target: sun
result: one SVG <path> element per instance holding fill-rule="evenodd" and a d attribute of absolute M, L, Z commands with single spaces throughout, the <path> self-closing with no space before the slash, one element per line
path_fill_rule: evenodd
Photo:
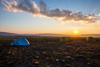
<path fill-rule="evenodd" d="M 74 34 L 77 34 L 79 32 L 76 30 L 75 29 Z"/>

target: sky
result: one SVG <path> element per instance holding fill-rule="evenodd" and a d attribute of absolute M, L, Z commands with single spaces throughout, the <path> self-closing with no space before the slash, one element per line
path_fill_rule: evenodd
<path fill-rule="evenodd" d="M 100 34 L 100 7 L 99 9 L 100 4 L 100 0 L 0 0 L 0 31 L 3 32 L 7 32 L 23 34 L 31 34 L 46 33 L 63 34 L 71 34 L 71 35 L 75 34 L 74 31 L 77 31 L 79 35 L 80 34 Z"/>

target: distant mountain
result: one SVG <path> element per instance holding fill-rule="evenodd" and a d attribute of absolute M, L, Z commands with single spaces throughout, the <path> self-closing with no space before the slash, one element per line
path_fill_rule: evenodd
<path fill-rule="evenodd" d="M 0 36 L 44 36 L 48 37 L 46 36 L 55 37 L 100 37 L 100 34 L 85 34 L 74 36 L 76 35 L 71 35 L 59 34 L 46 33 L 38 34 L 19 34 L 6 32 L 0 32 Z"/>
<path fill-rule="evenodd" d="M 85 37 L 100 37 L 100 34 L 83 34 L 80 36 Z"/>
<path fill-rule="evenodd" d="M 0 32 L 0 36 L 18 36 L 18 34 L 5 32 Z"/>
<path fill-rule="evenodd" d="M 32 36 L 34 34 L 19 34 L 6 32 L 0 32 L 0 36 Z"/>
<path fill-rule="evenodd" d="M 52 37 L 56 36 L 57 37 L 65 36 L 67 35 L 60 34 L 56 34 L 48 33 L 36 34 L 18 34 L 6 32 L 0 32 L 0 36 L 52 36 Z"/>
<path fill-rule="evenodd" d="M 56 34 L 48 33 L 43 33 L 41 34 L 34 34 L 34 36 L 49 36 L 56 37 L 54 36 L 59 37 L 63 37 L 61 36 L 65 37 L 69 35 L 60 34 Z"/>

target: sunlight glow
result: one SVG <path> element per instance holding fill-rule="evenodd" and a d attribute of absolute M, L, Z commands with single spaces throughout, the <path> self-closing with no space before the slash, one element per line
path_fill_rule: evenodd
<path fill-rule="evenodd" d="M 77 34 L 79 32 L 76 30 L 75 29 L 74 34 Z"/>

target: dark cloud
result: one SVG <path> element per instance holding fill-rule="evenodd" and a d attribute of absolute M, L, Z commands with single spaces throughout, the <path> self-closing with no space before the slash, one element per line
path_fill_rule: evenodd
<path fill-rule="evenodd" d="M 11 0 L 9 1 L 3 0 L 2 3 L 5 9 L 9 11 L 15 11 L 13 12 L 21 11 L 25 11 L 30 13 L 34 15 L 38 14 L 39 15 L 43 15 L 48 17 L 52 17 L 50 18 L 54 17 L 58 19 L 58 20 L 61 19 L 61 21 L 69 21 L 80 22 L 95 23 L 97 20 L 97 16 L 99 15 L 93 14 L 86 15 L 81 12 L 75 12 L 73 13 L 72 11 L 68 10 L 61 10 L 58 8 L 53 10 L 49 10 L 46 4 L 41 0 L 40 0 L 39 5 L 39 7 L 37 7 L 37 5 L 34 1 L 24 0 Z"/>
<path fill-rule="evenodd" d="M 48 11 L 48 9 L 45 3 L 41 0 L 40 0 L 39 5 L 41 15 L 42 14 L 46 14 Z"/>
<path fill-rule="evenodd" d="M 1 7 L 2 3 L 1 5 L 2 0 L 0 0 L 0 9 Z"/>

